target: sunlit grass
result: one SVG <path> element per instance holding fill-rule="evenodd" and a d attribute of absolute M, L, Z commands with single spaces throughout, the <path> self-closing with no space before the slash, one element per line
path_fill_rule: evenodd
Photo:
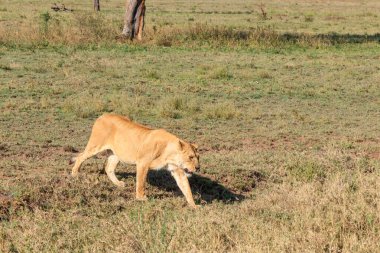
<path fill-rule="evenodd" d="M 46 3 L 36 0 L 31 2 L 15 1 L 0 8 L 0 224 L 0 252 L 376 252 L 379 248 L 380 165 L 379 134 L 379 58 L 377 1 L 319 3 L 271 1 L 262 6 L 265 17 L 256 3 L 239 0 L 231 4 L 221 0 L 176 2 L 148 1 L 146 35 L 142 42 L 121 42 L 117 36 L 121 29 L 124 2 L 101 2 L 102 13 L 92 13 L 92 3 L 68 1 L 64 5 L 74 9 L 74 13 L 54 13 Z M 138 122 L 156 128 L 163 128 L 188 141 L 198 143 L 201 154 L 201 172 L 190 180 L 196 202 L 203 206 L 197 210 L 190 210 L 170 175 L 160 172 L 150 173 L 147 186 L 149 201 L 142 203 L 134 201 L 135 166 L 118 164 L 117 177 L 126 183 L 125 190 L 114 187 L 103 171 L 106 153 L 86 161 L 78 179 L 71 178 L 69 160 L 85 147 L 94 119 L 105 112 L 127 115 Z"/>

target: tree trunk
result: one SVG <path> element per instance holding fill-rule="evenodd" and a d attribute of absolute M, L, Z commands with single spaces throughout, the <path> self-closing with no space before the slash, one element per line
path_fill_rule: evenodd
<path fill-rule="evenodd" d="M 100 11 L 100 0 L 94 0 L 94 10 L 96 11 Z"/>
<path fill-rule="evenodd" d="M 122 33 L 123 36 L 133 40 L 136 36 L 138 40 L 141 40 L 144 26 L 145 6 L 145 0 L 129 0 L 129 3 L 127 0 L 127 5 L 124 22 L 124 27 Z"/>

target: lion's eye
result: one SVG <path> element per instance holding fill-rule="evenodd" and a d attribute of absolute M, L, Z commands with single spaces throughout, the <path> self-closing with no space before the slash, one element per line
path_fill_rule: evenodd
<path fill-rule="evenodd" d="M 192 160 L 193 158 L 194 160 L 194 156 L 193 156 L 188 157 Z"/>

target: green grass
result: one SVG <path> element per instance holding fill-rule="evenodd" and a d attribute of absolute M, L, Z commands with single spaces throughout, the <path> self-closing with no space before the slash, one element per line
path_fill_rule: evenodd
<path fill-rule="evenodd" d="M 273 1 L 264 5 L 267 15 L 266 20 L 261 17 L 259 5 L 238 0 L 233 6 L 221 0 L 211 3 L 206 1 L 176 2 L 148 1 L 146 39 L 142 42 L 122 42 L 114 37 L 120 32 L 124 3 L 112 1 L 102 3 L 101 15 L 93 15 L 91 3 L 64 2 L 66 6 L 75 9 L 74 13 L 54 13 L 49 11 L 50 6 L 40 1 L 12 1 L 0 10 L 0 31 L 16 30 L 7 36 L 0 34 L 0 252 L 268 252 L 377 252 L 379 248 L 380 165 L 379 161 L 380 75 L 379 58 L 380 46 L 376 39 L 379 22 L 376 12 L 380 7 L 376 1 L 318 3 Z M 118 177 L 127 184 L 124 190 L 114 187 L 103 171 L 105 153 L 85 162 L 79 179 L 69 177 L 72 149 L 84 150 L 94 119 L 105 112 L 113 112 L 129 116 L 138 122 L 157 128 L 164 128 L 186 140 L 199 144 L 201 152 L 201 173 L 190 180 L 196 202 L 203 206 L 197 210 L 190 210 L 172 178 L 164 173 L 150 173 L 147 187 L 149 200 L 143 203 L 134 201 L 135 167 L 121 164 L 117 168 Z M 35 21 L 27 33 L 24 29 L 29 21 Z"/>

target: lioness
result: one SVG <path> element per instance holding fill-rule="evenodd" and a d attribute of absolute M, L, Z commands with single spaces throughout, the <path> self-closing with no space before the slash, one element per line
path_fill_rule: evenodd
<path fill-rule="evenodd" d="M 117 179 L 114 172 L 117 165 L 120 161 L 131 164 L 136 164 L 137 169 L 136 178 L 136 200 L 146 200 L 145 189 L 145 185 L 147 174 L 149 169 L 158 169 L 165 168 L 170 171 L 180 189 L 191 207 L 196 207 L 189 184 L 187 177 L 200 169 L 199 162 L 199 156 L 196 145 L 188 143 L 162 129 L 151 129 L 145 126 L 132 122 L 129 118 L 117 115 L 109 114 L 104 114 L 95 121 L 90 138 L 84 152 L 79 154 L 74 160 L 75 164 L 72 170 L 72 176 L 77 176 L 82 162 L 102 151 L 106 150 L 110 150 L 114 153 L 109 156 L 105 170 L 110 180 L 116 185 L 120 187 L 124 187 L 125 183 Z"/>

